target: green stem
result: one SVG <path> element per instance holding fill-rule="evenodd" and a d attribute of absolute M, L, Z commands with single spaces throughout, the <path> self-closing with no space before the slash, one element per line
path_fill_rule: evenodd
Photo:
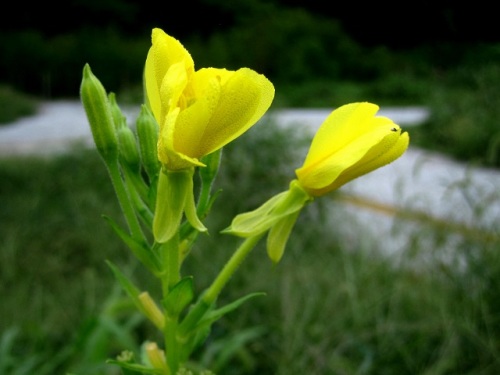
<path fill-rule="evenodd" d="M 233 254 L 207 290 L 202 295 L 186 316 L 178 328 L 178 337 L 182 340 L 187 340 L 187 337 L 196 325 L 215 302 L 218 296 L 224 287 L 246 257 L 264 235 L 266 232 L 245 239 L 238 249 Z"/>
<path fill-rule="evenodd" d="M 162 257 L 162 271 L 163 276 L 162 280 L 163 296 L 163 300 L 165 300 L 172 289 L 180 280 L 179 233 L 177 232 L 171 239 L 161 245 L 160 249 Z M 177 335 L 179 322 L 178 316 L 170 316 L 167 312 L 165 319 L 164 337 L 168 367 L 172 374 L 176 374 L 179 368 L 180 358 L 179 349 L 179 343 L 177 339 Z"/>
<path fill-rule="evenodd" d="M 165 327 L 164 334 L 165 341 L 166 355 L 167 365 L 172 374 L 177 374 L 179 367 L 180 360 L 179 351 L 179 345 L 176 338 L 177 334 L 178 322 L 178 318 L 174 319 L 170 319 L 169 317 L 166 317 Z"/>
<path fill-rule="evenodd" d="M 134 180 L 138 180 L 136 176 L 129 170 L 124 170 L 124 174 L 126 178 L 125 182 L 126 182 L 132 201 L 137 212 L 147 227 L 152 227 L 153 219 L 154 216 L 149 207 L 146 203 L 148 198 L 146 192 L 140 192 L 138 189 L 138 182 L 134 182 Z"/>
<path fill-rule="evenodd" d="M 163 297 L 165 298 L 171 289 L 180 279 L 179 237 L 178 233 L 171 238 L 171 239 L 164 243 L 159 245 L 159 249 L 161 261 L 162 288 L 163 292 Z"/>
<path fill-rule="evenodd" d="M 136 215 L 126 187 L 121 175 L 118 160 L 106 163 L 116 194 L 132 236 L 135 240 L 147 243 Z"/>
<path fill-rule="evenodd" d="M 209 305 L 214 303 L 221 291 L 246 257 L 264 235 L 266 232 L 247 238 L 233 254 L 211 285 L 204 294 L 202 298 L 205 303 Z"/>

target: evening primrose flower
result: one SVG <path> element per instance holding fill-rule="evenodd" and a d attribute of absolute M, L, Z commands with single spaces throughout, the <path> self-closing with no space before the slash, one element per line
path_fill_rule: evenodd
<path fill-rule="evenodd" d="M 236 216 L 231 226 L 223 232 L 243 237 L 257 236 L 269 230 L 267 245 L 268 254 L 275 263 L 280 260 L 284 252 L 285 245 L 302 208 L 316 198 L 337 189 L 346 183 L 358 177 L 390 163 L 400 157 L 409 146 L 409 135 L 387 117 L 375 116 L 379 108 L 376 104 L 363 102 L 345 105 L 332 112 L 323 123 L 314 137 L 308 153 L 302 166 L 296 170 L 297 179 L 292 181 L 288 190 L 273 197 L 256 210 Z"/>
<path fill-rule="evenodd" d="M 302 187 L 313 196 L 320 196 L 337 189 L 346 183 L 358 177 L 390 163 L 400 157 L 406 150 L 409 144 L 409 135 L 387 117 L 375 116 L 379 109 L 377 105 L 365 102 L 345 105 L 332 112 L 317 131 L 302 167 L 296 170 L 296 175 Z"/>
<path fill-rule="evenodd" d="M 158 157 L 166 169 L 177 170 L 202 165 L 200 158 L 217 150 L 241 135 L 257 122 L 269 108 L 274 97 L 274 86 L 266 77 L 248 68 L 242 68 L 235 71 L 213 68 L 195 69 L 192 57 L 179 41 L 168 35 L 162 29 L 154 28 L 152 34 L 152 45 L 147 56 L 145 71 L 145 82 L 147 101 L 160 127 L 160 136 L 158 146 Z"/>
<path fill-rule="evenodd" d="M 147 56 L 144 74 L 144 80 L 147 104 L 159 125 L 159 134 L 157 147 L 158 157 L 162 165 L 159 179 L 155 215 L 153 225 L 153 232 L 157 242 L 167 242 L 176 232 L 184 212 L 191 225 L 199 231 L 207 231 L 197 217 L 192 189 L 192 179 L 195 167 L 205 167 L 200 158 L 218 150 L 244 133 L 260 119 L 271 105 L 275 92 L 273 84 L 264 76 L 248 68 L 242 68 L 235 71 L 213 68 L 195 70 L 193 58 L 180 42 L 156 27 L 152 32 L 152 45 Z"/>

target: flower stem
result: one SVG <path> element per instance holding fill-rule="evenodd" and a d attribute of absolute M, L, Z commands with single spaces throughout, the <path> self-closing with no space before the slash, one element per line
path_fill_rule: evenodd
<path fill-rule="evenodd" d="M 219 294 L 224 287 L 246 257 L 266 232 L 246 238 L 237 250 L 233 254 L 216 278 L 204 294 L 202 298 L 205 303 L 209 305 L 215 302 Z"/>
<path fill-rule="evenodd" d="M 111 179 L 118 199 L 130 231 L 133 238 L 141 242 L 146 242 L 145 238 L 140 225 L 126 187 L 121 175 L 118 161 L 106 162 L 108 170 Z"/>

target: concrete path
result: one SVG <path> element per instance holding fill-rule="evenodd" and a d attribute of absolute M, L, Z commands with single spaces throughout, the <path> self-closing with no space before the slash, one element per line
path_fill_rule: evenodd
<path fill-rule="evenodd" d="M 441 155 L 411 147 L 402 157 L 393 163 L 347 184 L 339 190 L 345 198 L 342 204 L 337 200 L 332 203 L 332 223 L 343 231 L 353 247 L 373 247 L 375 243 L 362 243 L 368 237 L 358 235 L 362 231 L 371 232 L 379 245 L 389 254 L 395 254 L 406 248 L 410 240 L 424 228 L 422 221 L 450 225 L 450 230 L 458 235 L 471 232 L 483 236 L 493 235 L 498 241 L 500 217 L 500 171 L 469 167 Z M 39 113 L 35 116 L 23 118 L 11 124 L 0 126 L 0 156 L 10 156 L 22 154 L 47 154 L 66 151 L 76 141 L 92 147 L 91 133 L 80 101 L 56 101 L 41 104 Z M 270 113 L 279 124 L 295 128 L 304 127 L 313 133 L 327 116 L 331 110 L 307 110 L 293 109 Z M 423 121 L 428 114 L 423 107 L 404 108 L 382 108 L 379 113 L 390 118 L 407 130 Z M 138 113 L 138 107 L 122 108 L 129 121 L 134 121 Z M 402 222 L 407 223 L 402 227 L 397 226 Z"/>

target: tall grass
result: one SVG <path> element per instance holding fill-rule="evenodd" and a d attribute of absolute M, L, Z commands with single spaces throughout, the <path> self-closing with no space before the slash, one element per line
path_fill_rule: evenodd
<path fill-rule="evenodd" d="M 354 244 L 337 229 L 350 218 L 335 214 L 335 204 L 324 198 L 307 207 L 299 219 L 281 263 L 273 267 L 261 245 L 255 248 L 220 298 L 230 300 L 247 292 L 262 291 L 266 294 L 233 313 L 215 326 L 208 344 L 197 353 L 197 360 L 223 375 L 244 374 L 274 375 L 297 374 L 475 374 L 491 375 L 500 373 L 500 250 L 498 242 L 480 243 L 463 239 L 456 243 L 455 255 L 467 259 L 467 267 L 459 267 L 452 262 L 429 262 L 423 267 L 412 267 L 411 259 L 398 265 L 374 245 L 375 241 L 360 226 L 357 231 L 363 240 Z M 93 150 L 75 149 L 73 153 L 46 158 L 20 157 L 0 160 L 0 296 L 0 374 L 44 374 L 115 375 L 117 368 L 103 364 L 106 358 L 117 355 L 122 348 L 137 350 L 144 339 L 154 334 L 149 324 L 136 314 L 113 280 L 103 260 L 110 259 L 128 271 L 140 285 L 156 293 L 152 283 L 99 215 L 104 214 L 119 219 L 118 207 L 102 163 Z M 234 214 L 254 207 L 275 193 L 286 188 L 304 148 L 305 136 L 292 134 L 270 124 L 261 124 L 226 148 L 217 185 L 222 190 L 207 224 L 211 235 L 201 237 L 184 271 L 195 274 L 196 287 L 202 289 L 222 266 L 239 239 L 219 234 Z M 439 248 L 427 249 L 424 242 L 413 241 L 413 247 L 401 249 L 402 254 L 419 253 L 433 254 Z M 421 236 L 447 237 L 446 228 L 434 228 L 422 227 Z"/>

